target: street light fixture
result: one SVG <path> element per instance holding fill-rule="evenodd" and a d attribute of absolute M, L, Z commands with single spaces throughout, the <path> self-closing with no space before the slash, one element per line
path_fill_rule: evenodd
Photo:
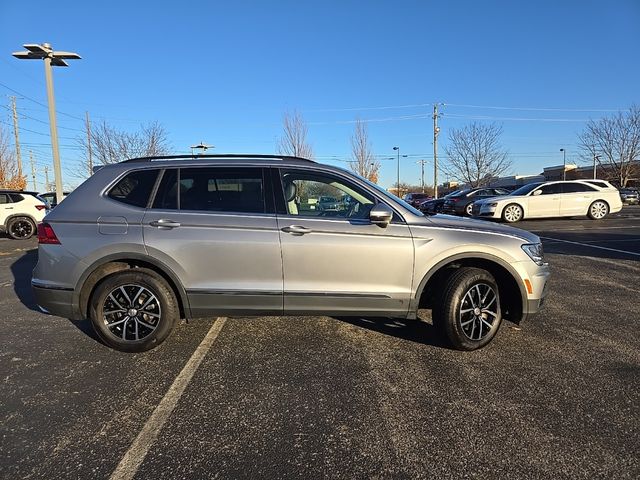
<path fill-rule="evenodd" d="M 19 59 L 33 59 L 44 60 L 47 92 L 50 127 L 54 170 L 56 190 L 56 199 L 57 203 L 61 202 L 63 198 L 63 191 L 60 159 L 55 110 L 55 102 L 53 89 L 52 66 L 68 67 L 64 59 L 78 59 L 82 58 L 76 53 L 60 51 L 53 51 L 52 47 L 48 42 L 41 45 L 35 44 L 24 44 L 23 46 L 28 51 L 15 52 L 11 55 Z"/>
<path fill-rule="evenodd" d="M 190 146 L 192 155 L 194 155 L 194 149 L 197 149 L 202 150 L 202 154 L 206 153 L 206 150 L 211 148 L 215 148 L 215 146 L 213 145 L 205 144 L 202 140 L 199 144 Z"/>
<path fill-rule="evenodd" d="M 562 147 L 559 151 L 563 153 L 563 181 L 567 180 L 566 179 L 566 150 L 563 148 Z"/>

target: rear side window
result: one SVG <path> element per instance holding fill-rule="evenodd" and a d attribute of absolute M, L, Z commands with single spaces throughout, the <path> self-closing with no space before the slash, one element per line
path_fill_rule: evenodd
<path fill-rule="evenodd" d="M 9 194 L 9 195 L 13 203 L 18 203 L 25 199 L 24 198 L 21 194 L 13 193 Z"/>
<path fill-rule="evenodd" d="M 597 186 L 601 188 L 609 188 L 609 185 L 603 182 L 593 181 L 589 181 L 587 182 Z"/>
<path fill-rule="evenodd" d="M 3 194 L 0 194 L 0 204 L 4 204 L 11 203 L 11 201 L 8 194 Z"/>
<path fill-rule="evenodd" d="M 158 174 L 158 170 L 140 170 L 142 171 L 131 172 L 123 178 L 109 191 L 108 196 L 117 201 L 130 205 L 141 207 L 146 207 Z"/>
<path fill-rule="evenodd" d="M 182 168 L 179 172 L 175 170 L 167 170 L 164 175 L 155 197 L 153 208 L 174 209 L 198 211 L 219 212 L 265 213 L 265 199 L 262 169 L 258 168 Z"/>
<path fill-rule="evenodd" d="M 596 189 L 585 184 L 579 183 L 569 183 L 565 184 L 562 184 L 562 193 L 572 193 L 591 192 L 596 191 Z"/>

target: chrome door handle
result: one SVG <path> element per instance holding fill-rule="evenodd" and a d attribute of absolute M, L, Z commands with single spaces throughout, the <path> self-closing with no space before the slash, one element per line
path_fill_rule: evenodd
<path fill-rule="evenodd" d="M 281 229 L 282 231 L 286 233 L 290 233 L 296 235 L 302 235 L 313 232 L 312 231 L 312 230 L 303 226 L 295 225 L 290 225 L 292 226 L 285 227 Z"/>
<path fill-rule="evenodd" d="M 171 229 L 175 228 L 180 227 L 181 224 L 179 222 L 175 222 L 169 219 L 158 219 L 160 220 L 150 222 L 149 225 L 160 228 L 161 229 Z"/>

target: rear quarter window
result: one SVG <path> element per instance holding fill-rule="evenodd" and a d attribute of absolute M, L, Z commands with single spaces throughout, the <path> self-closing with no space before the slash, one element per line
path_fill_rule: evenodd
<path fill-rule="evenodd" d="M 142 170 L 129 173 L 118 182 L 108 193 L 108 197 L 119 202 L 138 207 L 146 207 L 152 190 L 154 186 L 159 170 Z"/>

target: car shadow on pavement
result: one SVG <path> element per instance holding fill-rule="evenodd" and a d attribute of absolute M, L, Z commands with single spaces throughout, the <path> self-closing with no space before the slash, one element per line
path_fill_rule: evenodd
<path fill-rule="evenodd" d="M 41 312 L 36 303 L 31 288 L 31 282 L 32 272 L 37 262 L 37 248 L 27 250 L 15 261 L 11 265 L 11 271 L 14 278 L 13 286 L 15 294 L 19 298 L 20 302 L 31 310 Z"/>
<path fill-rule="evenodd" d="M 36 304 L 31 287 L 31 282 L 32 272 L 37 262 L 37 248 L 25 251 L 16 261 L 11 264 L 11 271 L 14 278 L 13 287 L 16 295 L 22 304 L 31 310 L 41 313 L 43 313 Z M 88 320 L 68 320 L 83 333 L 100 343 L 101 343 Z"/>
<path fill-rule="evenodd" d="M 442 337 L 436 328 L 430 324 L 420 320 L 415 320 L 399 319 L 380 317 L 348 317 L 334 316 L 335 319 L 358 327 L 374 331 L 382 334 L 417 343 L 441 348 L 451 350 L 452 348 Z"/>

